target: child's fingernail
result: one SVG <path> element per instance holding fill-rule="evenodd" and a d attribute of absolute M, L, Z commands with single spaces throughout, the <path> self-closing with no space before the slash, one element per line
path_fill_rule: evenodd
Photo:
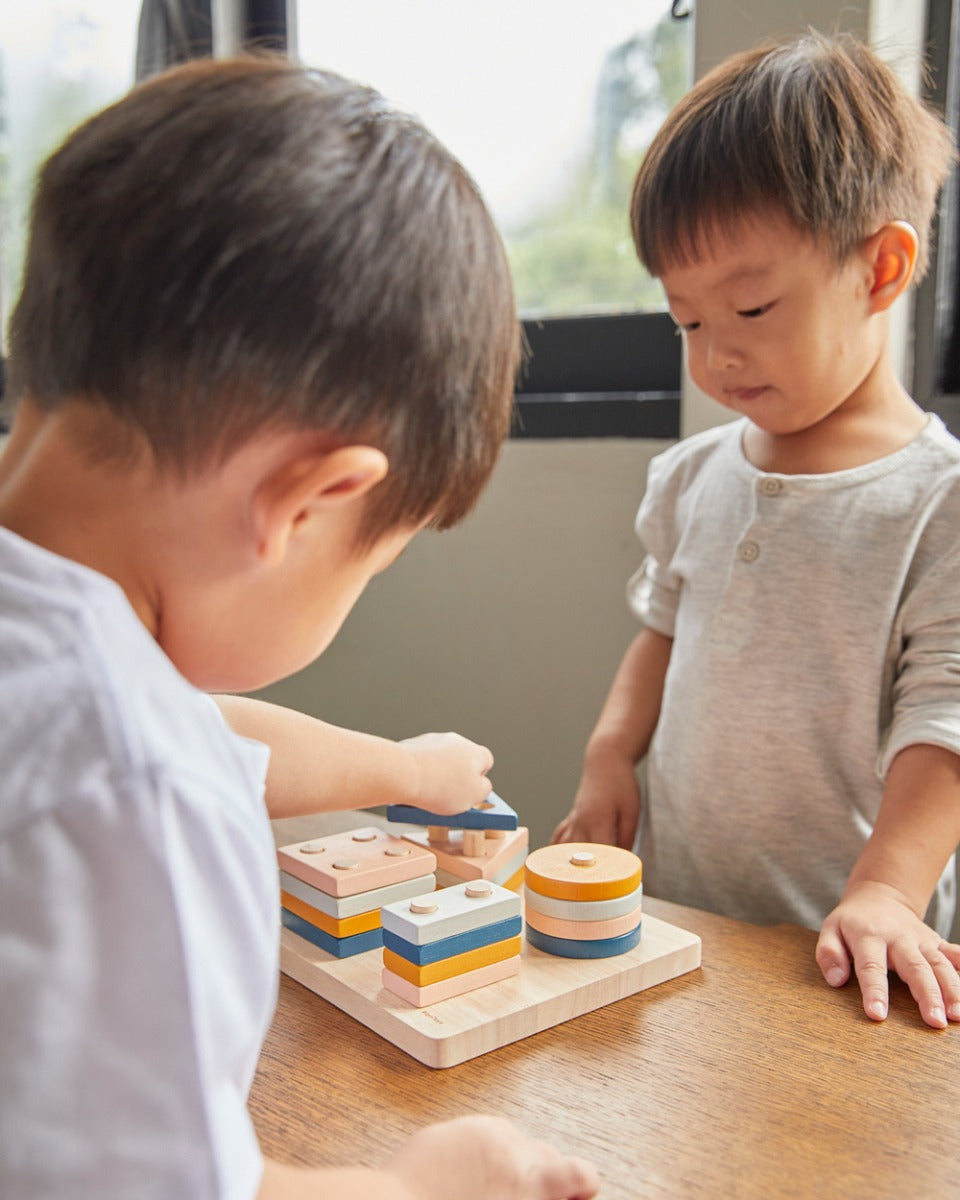
<path fill-rule="evenodd" d="M 954 1003 L 949 1006 L 947 1012 L 948 1018 L 953 1021 L 960 1021 L 960 1003 Z"/>
<path fill-rule="evenodd" d="M 880 1021 L 886 1019 L 887 1013 L 887 1005 L 882 1001 L 878 1000 L 870 1003 L 867 1009 L 868 1016 L 872 1019 Z"/>
<path fill-rule="evenodd" d="M 942 1027 L 947 1024 L 945 1012 L 941 1007 L 935 1007 L 930 1010 L 930 1022 L 941 1026 Z"/>
<path fill-rule="evenodd" d="M 845 982 L 845 974 L 842 968 L 837 965 L 828 969 L 826 973 L 826 979 L 829 985 L 833 987 L 839 987 Z"/>

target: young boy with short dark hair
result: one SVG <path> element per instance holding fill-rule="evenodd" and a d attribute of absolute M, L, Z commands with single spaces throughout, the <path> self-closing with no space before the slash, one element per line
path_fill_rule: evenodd
<path fill-rule="evenodd" d="M 821 929 L 816 958 L 830 985 L 845 983 L 853 961 L 868 1016 L 882 1020 L 888 1010 L 888 967 L 905 979 L 927 1024 L 960 1021 L 960 947 L 946 941 L 955 906 L 953 852 L 960 838 L 960 448 L 938 419 L 921 411 L 897 381 L 888 346 L 889 308 L 925 264 L 934 202 L 954 155 L 948 132 L 869 51 L 851 39 L 813 35 L 737 55 L 703 78 L 669 116 L 641 164 L 632 197 L 632 226 L 640 259 L 662 281 L 696 384 L 742 419 L 687 439 L 653 460 L 636 528 L 648 556 L 630 585 L 630 603 L 645 626 L 627 652 L 588 746 L 575 804 L 554 838 L 633 844 L 638 822 L 645 886 L 651 893 L 755 922 L 791 921 Z M 641 806 L 635 765 L 646 758 L 646 802 Z"/>
<path fill-rule="evenodd" d="M 452 735 L 391 744 L 232 696 L 221 708 L 242 732 L 259 731 L 291 757 L 267 770 L 267 747 L 231 732 L 206 691 L 256 689 L 309 663 L 325 648 L 364 586 L 425 524 L 444 529 L 466 514 L 489 475 L 509 421 L 519 337 L 503 248 L 471 179 L 429 133 L 366 89 L 277 60 L 193 64 L 148 82 L 80 128 L 48 162 L 39 178 L 22 295 L 11 320 L 9 382 L 20 404 L 0 468 L 0 751 L 5 772 L 0 817 L 0 1187 L 5 1200 L 78 1197 L 395 1197 L 402 1200 L 506 1195 L 541 1200 L 594 1195 L 596 1172 L 491 1118 L 468 1119 L 420 1131 L 380 1170 L 295 1170 L 262 1161 L 245 1103 L 276 994 L 279 912 L 275 857 L 263 792 L 278 812 L 394 798 L 456 810 L 486 795 L 490 752 Z"/>

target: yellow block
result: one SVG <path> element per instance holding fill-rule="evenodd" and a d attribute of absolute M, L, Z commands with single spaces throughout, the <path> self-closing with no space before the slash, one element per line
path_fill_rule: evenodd
<path fill-rule="evenodd" d="M 525 872 L 524 867 L 521 865 L 517 872 L 504 882 L 501 886 L 509 890 L 518 892 L 523 888 Z"/>
<path fill-rule="evenodd" d="M 557 899 L 578 901 L 610 899 L 629 894 L 641 884 L 642 861 L 630 851 L 604 844 L 586 843 L 561 843 L 540 848 L 528 856 L 526 862 L 526 886 L 534 892 Z"/>
<path fill-rule="evenodd" d="M 419 966 L 386 948 L 383 951 L 383 965 L 396 975 L 419 987 L 442 981 L 471 970 L 502 961 L 508 958 L 521 953 L 522 938 L 519 936 L 485 946 L 430 964 Z"/>
<path fill-rule="evenodd" d="M 334 918 L 281 889 L 281 902 L 283 907 L 299 916 L 312 925 L 335 937 L 341 938 L 379 928 L 381 924 L 380 908 L 348 918 Z"/>

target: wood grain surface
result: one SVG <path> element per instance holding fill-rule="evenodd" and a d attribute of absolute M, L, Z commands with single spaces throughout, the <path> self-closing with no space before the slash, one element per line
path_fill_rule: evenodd
<path fill-rule="evenodd" d="M 815 934 L 792 926 L 755 927 L 644 897 L 644 911 L 699 935 L 704 945 L 701 969 L 445 1071 L 432 1071 L 289 978 L 281 978 L 277 1017 L 267 1039 L 251 1098 L 251 1109 L 265 1152 L 292 1164 L 376 1164 L 419 1125 L 466 1113 L 491 1111 L 512 1118 L 532 1133 L 594 1160 L 602 1174 L 604 1200 L 635 1200 L 639 1197 L 799 1197 L 937 1200 L 960 1197 L 960 1027 L 937 1032 L 924 1026 L 905 987 L 894 982 L 888 1021 L 877 1025 L 864 1018 L 855 985 L 834 992 L 823 983 L 813 958 Z"/>

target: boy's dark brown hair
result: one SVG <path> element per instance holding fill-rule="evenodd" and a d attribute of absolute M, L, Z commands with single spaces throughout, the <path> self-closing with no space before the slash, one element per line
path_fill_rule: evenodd
<path fill-rule="evenodd" d="M 926 269 L 930 228 L 937 195 L 955 156 L 948 129 L 903 87 L 893 71 L 851 36 L 831 38 L 812 32 L 798 39 L 759 47 L 731 57 L 702 78 L 669 115 L 648 149 L 635 181 L 631 205 L 631 224 L 639 258 L 651 273 L 658 276 L 668 265 L 687 263 L 714 228 L 725 231 L 744 218 L 779 210 L 798 230 L 824 242 L 841 263 L 863 239 L 890 220 L 908 221 L 920 238 L 916 278 Z"/>
<path fill-rule="evenodd" d="M 426 520 L 443 529 L 467 513 L 486 481 L 509 425 L 520 339 L 505 251 L 477 189 L 460 164 L 414 119 L 396 111 L 370 89 L 273 57 L 190 64 L 155 78 L 81 126 L 48 161 L 39 176 L 21 297 L 10 321 L 10 390 L 49 411 L 71 398 L 102 406 L 148 444 L 159 469 L 186 477 L 217 462 L 265 429 L 320 429 L 380 447 L 390 460 L 390 473 L 371 495 L 362 539 Z M 124 453 L 121 439 L 98 450 L 105 458 Z"/>

